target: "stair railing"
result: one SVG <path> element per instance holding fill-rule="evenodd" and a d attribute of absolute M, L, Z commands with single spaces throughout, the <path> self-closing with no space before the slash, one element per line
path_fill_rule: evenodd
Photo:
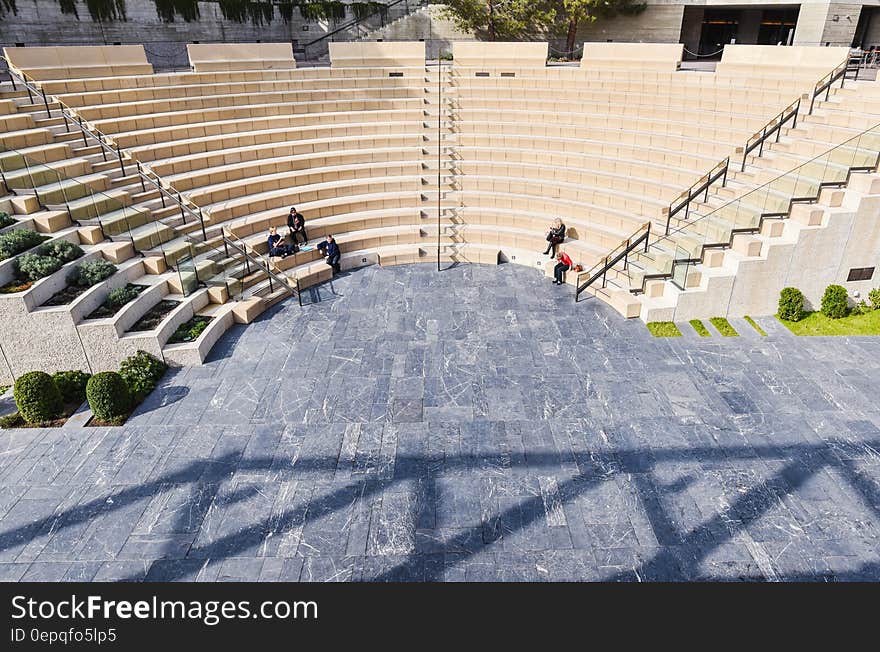
<path fill-rule="evenodd" d="M 266 258 L 249 246 L 228 228 L 222 227 L 222 237 L 225 245 L 233 248 L 266 272 L 269 282 L 270 293 L 274 291 L 273 280 L 286 289 L 292 294 L 296 294 L 300 306 L 302 306 L 302 301 L 299 282 L 298 278 L 289 276 L 285 274 Z"/>
<path fill-rule="evenodd" d="M 303 45 L 301 50 L 307 60 L 307 49 L 332 37 L 338 34 L 360 26 L 360 25 L 368 20 L 377 16 L 381 16 L 383 22 L 382 27 L 385 27 L 384 18 L 388 13 L 389 9 L 403 3 L 407 9 L 407 14 L 409 14 L 409 5 L 410 3 L 417 7 L 423 6 L 423 3 L 418 0 L 394 0 L 394 1 L 376 8 L 374 11 L 354 19 L 325 33 L 319 37 Z"/>
<path fill-rule="evenodd" d="M 113 139 L 85 121 L 78 113 L 55 96 L 51 96 L 51 103 L 57 103 L 61 114 L 64 118 L 66 126 L 69 130 L 69 120 L 80 129 L 83 139 L 84 145 L 88 146 L 88 137 L 92 138 L 101 148 L 101 152 L 106 162 L 108 153 L 118 158 L 122 174 L 126 174 L 124 159 L 129 157 L 129 166 L 133 160 L 135 164 L 134 174 L 139 178 L 144 193 L 148 184 L 159 192 L 163 207 L 167 206 L 167 200 L 179 208 L 182 221 L 186 223 L 187 215 L 199 222 L 204 243 L 208 243 L 208 238 L 202 208 L 163 179 L 148 167 L 122 151 L 121 147 Z M 295 286 L 291 287 L 289 283 L 278 278 L 278 274 L 272 271 L 268 262 L 262 260 L 256 252 L 249 251 L 247 247 L 236 244 L 224 233 L 225 229 L 221 229 L 221 236 L 226 246 L 232 246 L 261 268 L 265 269 L 270 279 L 270 287 L 273 278 L 297 294 L 301 306 L 302 302 L 299 292 L 299 281 L 295 279 Z M 49 97 L 37 83 L 24 72 L 14 68 L 6 57 L 0 56 L 6 63 L 15 89 L 15 76 L 26 89 L 33 104 L 33 94 L 43 98 L 48 115 L 52 117 Z M 190 244 L 199 243 L 186 233 L 180 235 Z"/>
<path fill-rule="evenodd" d="M 757 148 L 759 157 L 763 155 L 764 143 L 771 137 L 775 135 L 775 142 L 779 142 L 781 135 L 782 129 L 788 122 L 792 122 L 792 128 L 796 128 L 797 124 L 797 120 L 801 105 L 801 96 L 775 116 L 763 127 L 747 140 L 746 144 L 743 150 L 743 155 L 741 167 L 741 172 L 745 170 L 748 155 Z"/>
<path fill-rule="evenodd" d="M 730 158 L 728 157 L 718 163 L 705 175 L 699 179 L 696 183 L 686 190 L 664 210 L 666 217 L 666 236 L 670 231 L 672 218 L 683 210 L 685 214 L 683 219 L 688 219 L 691 202 L 702 194 L 704 196 L 703 201 L 708 201 L 708 195 L 710 187 L 721 178 L 722 187 L 726 187 Z"/>
<path fill-rule="evenodd" d="M 825 93 L 825 102 L 829 99 L 832 86 L 840 79 L 840 87 L 843 88 L 848 74 L 853 73 L 853 79 L 858 80 L 860 69 L 860 57 L 847 57 L 843 62 L 817 82 L 813 89 L 810 103 L 809 116 L 813 113 L 816 98 L 823 93 Z"/>
<path fill-rule="evenodd" d="M 602 279 L 602 288 L 606 287 L 606 274 L 615 265 L 623 259 L 625 271 L 628 265 L 628 257 L 630 253 L 644 244 L 644 251 L 648 250 L 651 227 L 650 221 L 640 226 L 630 237 L 623 241 L 590 269 L 586 271 L 578 273 L 576 279 L 575 302 L 579 301 L 579 296 L 598 280 Z M 587 280 L 581 284 L 581 278 L 587 276 Z"/>

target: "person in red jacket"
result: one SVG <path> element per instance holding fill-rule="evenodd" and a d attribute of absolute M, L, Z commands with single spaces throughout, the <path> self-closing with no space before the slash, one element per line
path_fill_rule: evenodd
<path fill-rule="evenodd" d="M 569 256 L 564 252 L 559 252 L 557 256 L 557 263 L 554 269 L 554 284 L 565 284 L 563 279 L 564 273 L 573 267 L 573 262 Z"/>

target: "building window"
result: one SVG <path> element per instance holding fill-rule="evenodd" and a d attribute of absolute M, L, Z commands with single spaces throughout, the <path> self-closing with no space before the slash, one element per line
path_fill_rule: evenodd
<path fill-rule="evenodd" d="M 477 77 L 488 77 L 491 75 L 487 72 L 476 72 L 475 75 Z"/>
<path fill-rule="evenodd" d="M 866 281 L 871 280 L 874 274 L 875 267 L 868 267 L 864 268 L 854 268 L 850 269 L 847 281 Z"/>
<path fill-rule="evenodd" d="M 401 72 L 389 72 L 389 77 L 403 77 L 403 73 Z"/>

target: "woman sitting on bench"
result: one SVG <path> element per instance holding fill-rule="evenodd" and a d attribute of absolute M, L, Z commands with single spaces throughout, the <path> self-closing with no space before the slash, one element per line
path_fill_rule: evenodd
<path fill-rule="evenodd" d="M 550 255 L 551 253 L 555 256 L 557 246 L 564 241 L 566 228 L 560 218 L 556 218 L 553 223 L 547 235 L 546 239 L 548 243 L 547 249 L 543 253 L 543 255 Z"/>

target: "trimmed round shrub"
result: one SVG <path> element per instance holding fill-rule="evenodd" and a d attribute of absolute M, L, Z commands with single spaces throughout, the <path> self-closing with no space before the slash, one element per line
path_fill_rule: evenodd
<path fill-rule="evenodd" d="M 71 273 L 68 282 L 71 285 L 88 288 L 97 284 L 113 275 L 117 270 L 116 266 L 108 261 L 101 258 L 83 263 L 75 268 Z"/>
<path fill-rule="evenodd" d="M 0 235 L 0 259 L 8 259 L 15 255 L 33 247 L 44 241 L 45 238 L 38 233 L 27 229 L 14 229 Z"/>
<path fill-rule="evenodd" d="M 86 395 L 90 407 L 95 417 L 100 421 L 111 422 L 126 416 L 131 406 L 131 395 L 124 379 L 116 372 L 109 371 L 97 373 L 89 379 L 86 388 Z"/>
<path fill-rule="evenodd" d="M 91 376 L 87 373 L 76 370 L 56 372 L 52 377 L 61 395 L 63 401 L 67 404 L 80 404 L 86 399 L 86 386 Z"/>
<path fill-rule="evenodd" d="M 63 407 L 62 397 L 51 376 L 45 372 L 33 371 L 20 376 L 16 381 L 14 387 L 14 397 L 16 405 L 23 419 L 30 424 L 34 424 L 52 420 L 56 418 L 61 414 Z"/>
<path fill-rule="evenodd" d="M 821 310 L 824 315 L 833 319 L 838 319 L 846 316 L 848 304 L 848 295 L 846 290 L 843 286 L 831 284 L 827 287 L 823 295 L 821 302 Z"/>
<path fill-rule="evenodd" d="M 125 381 L 135 400 L 139 401 L 153 390 L 158 382 L 167 370 L 167 364 L 146 352 L 139 349 L 136 354 L 127 358 L 122 362 L 119 373 Z"/>
<path fill-rule="evenodd" d="M 791 287 L 787 287 L 781 290 L 778 306 L 778 317 L 787 321 L 800 321 L 804 316 L 804 308 L 805 298 L 802 292 L 796 288 Z"/>
<path fill-rule="evenodd" d="M 62 267 L 63 262 L 56 258 L 35 253 L 26 253 L 18 257 L 13 263 L 16 265 L 18 277 L 22 280 L 35 281 L 50 275 Z"/>
<path fill-rule="evenodd" d="M 871 305 L 874 310 L 880 310 L 880 288 L 874 288 L 869 292 L 868 297 L 869 301 Z"/>

